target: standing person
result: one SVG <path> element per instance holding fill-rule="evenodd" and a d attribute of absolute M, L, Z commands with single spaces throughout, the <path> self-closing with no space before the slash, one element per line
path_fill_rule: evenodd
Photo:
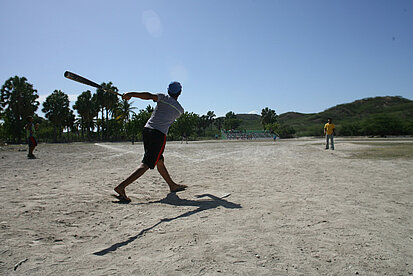
<path fill-rule="evenodd" d="M 335 130 L 335 126 L 332 122 L 332 119 L 330 118 L 328 118 L 328 122 L 324 125 L 324 134 L 326 138 L 326 148 L 324 149 L 329 149 L 329 140 L 331 140 L 331 149 L 334 150 L 334 142 Z"/>
<path fill-rule="evenodd" d="M 26 132 L 26 136 L 28 143 L 29 149 L 28 158 L 31 159 L 36 159 L 36 158 L 33 153 L 34 150 L 37 145 L 36 136 L 36 131 L 38 128 L 39 124 L 34 124 L 33 122 L 33 118 L 32 116 L 28 116 L 27 119 L 27 123 L 25 126 Z"/>
<path fill-rule="evenodd" d="M 188 143 L 188 138 L 186 132 L 184 132 L 182 136 L 181 145 L 185 140 L 187 145 Z"/>
<path fill-rule="evenodd" d="M 175 183 L 171 178 L 165 166 L 164 161 L 163 153 L 166 142 L 166 136 L 170 126 L 178 117 L 184 113 L 184 110 L 177 100 L 181 93 L 182 87 L 179 82 L 171 82 L 168 87 L 168 95 L 162 94 L 154 94 L 147 92 L 128 92 L 123 95 L 123 99 L 128 100 L 132 97 L 136 97 L 145 100 L 152 100 L 157 103 L 157 104 L 150 118 L 147 122 L 143 130 L 144 154 L 143 160 L 137 169 L 127 178 L 113 189 L 118 193 L 120 198 L 125 201 L 130 201 L 130 198 L 126 196 L 125 188 L 145 173 L 148 169 L 152 169 L 156 166 L 158 171 L 167 183 L 171 192 L 183 191 L 188 186 Z"/>

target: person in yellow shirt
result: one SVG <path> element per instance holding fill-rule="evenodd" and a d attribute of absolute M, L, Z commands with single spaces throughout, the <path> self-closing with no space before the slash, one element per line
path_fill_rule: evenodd
<path fill-rule="evenodd" d="M 332 119 L 330 118 L 328 118 L 328 122 L 324 125 L 324 134 L 326 137 L 326 148 L 324 149 L 329 149 L 329 139 L 331 142 L 331 149 L 334 150 L 334 136 L 336 135 L 335 132 L 335 126 L 332 122 Z"/>

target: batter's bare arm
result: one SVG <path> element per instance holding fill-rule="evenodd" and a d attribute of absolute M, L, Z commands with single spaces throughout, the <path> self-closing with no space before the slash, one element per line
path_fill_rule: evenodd
<path fill-rule="evenodd" d="M 158 96 L 154 94 L 147 92 L 126 92 L 128 93 L 124 93 L 122 97 L 123 99 L 128 100 L 132 98 L 133 97 L 139 98 L 145 100 L 153 100 L 155 103 L 158 99 Z"/>

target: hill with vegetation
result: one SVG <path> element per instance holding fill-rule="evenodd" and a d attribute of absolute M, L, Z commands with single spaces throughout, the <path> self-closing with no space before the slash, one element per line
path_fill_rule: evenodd
<path fill-rule="evenodd" d="M 241 120 L 241 122 L 239 128 L 239 129 L 252 130 L 259 130 L 263 129 L 263 127 L 261 123 L 261 116 L 256 114 L 237 114 L 236 117 L 237 119 Z"/>
<path fill-rule="evenodd" d="M 339 135 L 402 135 L 413 135 L 413 101 L 399 96 L 387 96 L 381 97 L 367 98 L 344 104 L 340 104 L 318 113 L 313 113 L 307 114 L 295 112 L 289 112 L 278 115 L 278 122 L 282 125 L 287 125 L 293 127 L 296 132 L 296 136 L 319 136 L 323 134 L 323 127 L 328 118 L 332 118 Z M 261 116 L 254 114 L 237 114 L 237 118 L 241 120 L 240 129 L 263 129 L 260 120 Z"/>
<path fill-rule="evenodd" d="M 287 124 L 294 127 L 298 136 L 305 136 L 322 135 L 323 127 L 328 118 L 332 118 L 336 126 L 338 134 L 343 135 L 389 135 L 412 134 L 413 124 L 413 101 L 399 96 L 394 97 L 390 96 L 382 97 L 367 98 L 355 101 L 351 103 L 337 105 L 322 112 L 309 114 L 305 114 L 292 112 L 281 114 L 278 119 L 281 124 Z M 384 131 L 383 127 L 388 129 Z"/>

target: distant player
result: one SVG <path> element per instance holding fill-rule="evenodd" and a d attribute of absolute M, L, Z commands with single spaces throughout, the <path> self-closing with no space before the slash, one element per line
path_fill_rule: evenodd
<path fill-rule="evenodd" d="M 171 125 L 178 117 L 184 113 L 184 110 L 177 100 L 181 93 L 182 87 L 179 82 L 173 82 L 169 84 L 168 91 L 168 95 L 162 94 L 152 94 L 148 92 L 128 92 L 123 95 L 123 99 L 128 100 L 132 97 L 136 97 L 145 100 L 152 100 L 157 103 L 157 104 L 150 118 L 147 122 L 143 130 L 144 154 L 143 160 L 135 172 L 134 172 L 114 189 L 122 200 L 130 201 L 130 198 L 126 196 L 125 188 L 145 173 L 148 169 L 152 169 L 156 166 L 158 171 L 169 186 L 170 191 L 173 192 L 183 191 L 188 186 L 175 183 L 171 178 L 165 166 L 164 161 L 163 153 L 166 142 L 166 136 Z"/>
<path fill-rule="evenodd" d="M 185 140 L 186 144 L 188 144 L 188 137 L 185 131 L 182 136 L 181 145 Z"/>
<path fill-rule="evenodd" d="M 324 125 L 324 134 L 326 138 L 326 145 L 325 149 L 329 149 L 329 139 L 331 142 L 331 149 L 334 150 L 334 142 L 335 130 L 335 126 L 332 122 L 332 119 L 330 118 L 328 118 L 328 122 Z"/>
<path fill-rule="evenodd" d="M 36 131 L 38 128 L 39 124 L 34 124 L 33 122 L 33 118 L 32 116 L 28 116 L 27 119 L 27 123 L 25 126 L 26 132 L 26 136 L 28 143 L 29 148 L 28 157 L 30 159 L 36 159 L 35 155 L 33 153 L 34 150 L 37 145 L 36 135 Z"/>

